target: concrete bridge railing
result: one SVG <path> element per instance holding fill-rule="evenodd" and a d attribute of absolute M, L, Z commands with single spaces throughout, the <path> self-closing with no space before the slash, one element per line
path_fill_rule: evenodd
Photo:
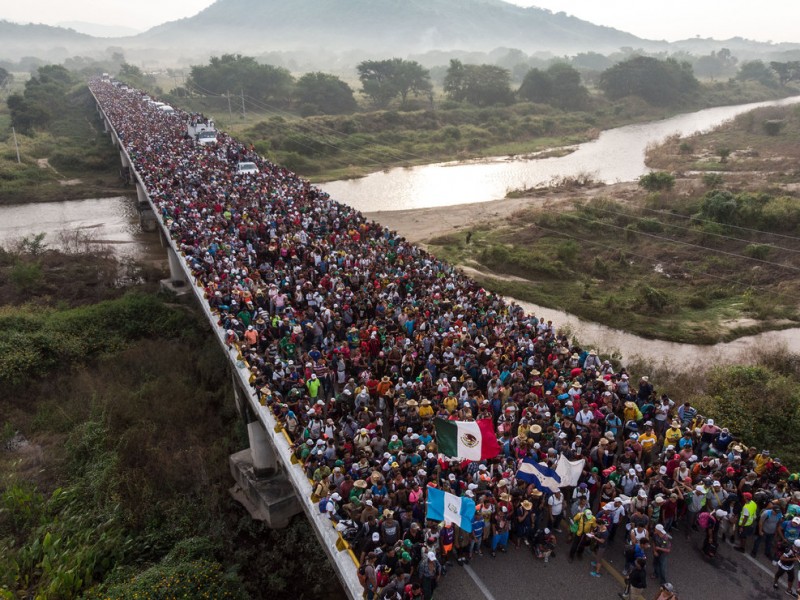
<path fill-rule="evenodd" d="M 171 237 L 160 212 L 150 197 L 143 179 L 98 99 L 92 92 L 104 124 L 104 130 L 109 133 L 115 146 L 119 149 L 122 165 L 128 168 L 131 183 L 135 184 L 139 205 L 146 203 L 152 210 L 168 256 L 170 279 L 161 283 L 177 293 L 192 293 L 210 324 L 213 333 L 230 362 L 237 405 L 240 414 L 247 420 L 250 449 L 236 454 L 231 457 L 231 469 L 240 486 L 253 488 L 237 496 L 252 514 L 257 514 L 272 527 L 287 526 L 290 518 L 301 511 L 305 513 L 329 559 L 347 595 L 353 600 L 363 598 L 363 589 L 357 577 L 358 560 L 326 515 L 319 512 L 317 502 L 312 499 L 313 489 L 301 466 L 292 462 L 293 450 L 290 439 L 282 429 L 268 407 L 262 405 L 250 382 L 251 372 L 236 346 L 227 346 L 225 339 L 225 331 L 218 323 L 219 317 L 210 307 L 206 300 L 204 288 L 195 278 L 175 241 Z"/>

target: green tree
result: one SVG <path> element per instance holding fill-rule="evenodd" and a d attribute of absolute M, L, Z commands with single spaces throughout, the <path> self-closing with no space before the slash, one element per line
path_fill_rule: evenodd
<path fill-rule="evenodd" d="M 766 65 L 763 61 L 757 60 L 752 61 L 746 61 L 741 64 L 738 72 L 735 78 L 741 81 L 747 81 L 749 80 L 756 81 L 768 87 L 778 87 L 778 79 L 775 72 Z"/>
<path fill-rule="evenodd" d="M 785 62 L 771 61 L 770 66 L 778 76 L 780 85 L 783 86 L 792 81 L 800 80 L 800 61 L 791 61 Z"/>
<path fill-rule="evenodd" d="M 484 64 L 479 65 L 469 64 L 465 65 L 458 60 L 452 59 L 445 80 L 445 91 L 450 99 L 457 101 L 465 101 L 478 106 L 488 106 L 498 104 L 508 104 L 512 101 L 513 95 L 510 85 L 510 72 L 506 69 L 494 65 Z"/>
<path fill-rule="evenodd" d="M 685 100 L 700 87 L 689 62 L 679 62 L 673 59 L 660 60 L 655 58 L 643 56 L 635 56 L 610 68 L 601 74 L 599 86 L 610 99 L 614 100 L 633 95 L 638 96 L 653 105 L 666 106 L 679 104 Z"/>
<path fill-rule="evenodd" d="M 226 54 L 219 57 L 211 57 L 208 66 L 192 65 L 188 81 L 189 87 L 203 94 L 209 93 L 218 95 L 231 94 L 248 96 L 258 102 L 275 102 L 281 104 L 287 104 L 293 93 L 294 79 L 288 70 L 270 65 L 259 64 L 254 58 L 237 54 Z"/>
<path fill-rule="evenodd" d="M 298 79 L 295 88 L 295 98 L 306 114 L 343 114 L 350 113 L 356 110 L 357 104 L 351 87 L 339 78 L 330 74 L 319 72 L 305 74 Z M 308 111 L 302 108 L 308 106 Z"/>
<path fill-rule="evenodd" d="M 13 80 L 13 76 L 4 68 L 0 67 L 0 91 L 4 88 Z"/>
<path fill-rule="evenodd" d="M 537 103 L 548 103 L 552 97 L 552 82 L 549 75 L 545 72 L 537 68 L 531 68 L 525 76 L 519 89 L 518 94 L 522 99 Z"/>
<path fill-rule="evenodd" d="M 386 107 L 391 101 L 399 96 L 404 105 L 409 94 L 417 95 L 431 92 L 432 88 L 429 71 L 415 61 L 408 61 L 398 58 L 382 60 L 366 60 L 356 66 L 362 86 L 362 91 L 377 107 Z"/>
<path fill-rule="evenodd" d="M 713 51 L 708 55 L 700 56 L 694 61 L 693 68 L 696 75 L 703 77 L 714 78 L 733 75 L 735 72 L 738 60 L 728 48 L 723 48 L 718 51 Z"/>
<path fill-rule="evenodd" d="M 13 124 L 20 132 L 29 133 L 34 129 L 46 127 L 55 115 L 64 113 L 66 109 L 66 99 L 68 91 L 75 81 L 71 73 L 60 65 L 46 65 L 39 68 L 36 75 L 32 77 L 26 82 L 23 94 L 13 94 L 7 99 L 7 103 Z"/>
<path fill-rule="evenodd" d="M 551 104 L 570 110 L 574 110 L 584 108 L 588 100 L 588 92 L 581 82 L 580 74 L 575 68 L 568 64 L 559 62 L 552 65 L 547 69 L 547 74 L 551 81 Z"/>

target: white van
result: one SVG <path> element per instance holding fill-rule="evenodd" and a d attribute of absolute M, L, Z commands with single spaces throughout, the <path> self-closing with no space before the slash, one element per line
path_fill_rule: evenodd
<path fill-rule="evenodd" d="M 238 162 L 236 172 L 238 174 L 251 174 L 258 173 L 259 170 L 256 164 L 252 162 Z"/>

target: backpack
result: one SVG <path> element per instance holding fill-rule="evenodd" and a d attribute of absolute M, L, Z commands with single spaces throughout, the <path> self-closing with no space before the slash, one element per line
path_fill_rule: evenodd
<path fill-rule="evenodd" d="M 327 512 L 326 509 L 328 501 L 328 497 L 323 497 L 318 503 L 318 507 L 319 511 L 321 514 L 325 514 Z"/>
<path fill-rule="evenodd" d="M 365 563 L 359 566 L 357 571 L 357 575 L 359 582 L 363 587 L 367 587 L 366 567 Z"/>

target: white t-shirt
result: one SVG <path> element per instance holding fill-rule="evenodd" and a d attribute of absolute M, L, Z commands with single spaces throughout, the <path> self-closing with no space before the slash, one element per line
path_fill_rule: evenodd
<path fill-rule="evenodd" d="M 551 495 L 548 499 L 547 503 L 551 508 L 551 513 L 553 516 L 557 516 L 561 514 L 563 509 L 563 495 L 559 500 L 555 495 Z"/>

